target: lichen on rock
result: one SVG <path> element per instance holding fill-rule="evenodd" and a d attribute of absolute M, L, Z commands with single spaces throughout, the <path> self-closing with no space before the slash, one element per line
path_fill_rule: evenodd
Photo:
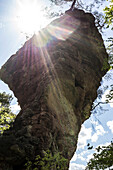
<path fill-rule="evenodd" d="M 10 57 L 8 61 L 3 65 L 0 71 L 0 78 L 6 83 L 7 83 L 16 96 L 21 107 L 21 111 L 17 116 L 12 128 L 6 131 L 2 137 L 0 137 L 0 163 L 2 170 L 6 170 L 5 165 L 7 165 L 7 169 L 10 170 L 11 168 L 15 170 L 20 169 L 24 169 L 24 165 L 27 158 L 34 160 L 37 154 L 43 157 L 43 152 L 49 150 L 52 154 L 57 153 L 61 153 L 64 158 L 68 160 L 67 168 L 70 160 L 76 149 L 78 136 L 82 123 L 89 118 L 92 105 L 93 102 L 97 96 L 97 90 L 100 84 L 101 79 L 107 71 L 102 69 L 104 61 L 108 58 L 103 42 L 102 38 L 94 23 L 94 18 L 92 14 L 86 13 L 82 10 L 74 9 L 73 11 L 69 11 L 59 18 L 53 21 L 45 28 L 41 30 L 24 44 L 22 48 L 14 55 Z"/>

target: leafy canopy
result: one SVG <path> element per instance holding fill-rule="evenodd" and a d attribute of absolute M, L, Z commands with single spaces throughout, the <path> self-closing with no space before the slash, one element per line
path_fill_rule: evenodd
<path fill-rule="evenodd" d="M 3 133 L 4 130 L 9 129 L 9 128 L 14 120 L 16 116 L 16 115 L 12 113 L 10 108 L 10 104 L 12 100 L 13 99 L 11 95 L 7 94 L 4 92 L 2 93 L 0 93 L 0 133 Z"/>
<path fill-rule="evenodd" d="M 110 5 L 104 9 L 105 13 L 105 22 L 107 25 L 107 29 L 111 24 L 112 26 L 111 30 L 112 29 L 113 31 L 113 0 L 111 0 L 109 1 Z"/>
<path fill-rule="evenodd" d="M 111 144 L 107 146 L 104 146 L 96 148 L 97 153 L 95 153 L 93 154 L 93 158 L 91 159 L 90 160 L 87 165 L 86 170 L 90 170 L 94 169 L 98 170 L 102 169 L 103 170 L 107 168 L 111 168 L 109 167 L 113 166 L 113 143 L 111 140 Z"/>
<path fill-rule="evenodd" d="M 28 159 L 27 158 L 27 163 L 25 164 L 26 170 L 40 170 L 38 169 L 43 170 L 47 170 L 54 169 L 61 170 L 65 170 L 67 166 L 67 161 L 68 163 L 67 159 L 66 159 L 62 156 L 60 152 L 56 153 L 55 152 L 53 156 L 49 150 L 45 151 L 47 152 L 43 151 L 44 156 L 42 157 L 39 156 L 41 155 L 37 155 L 34 162 L 33 162 Z"/>
<path fill-rule="evenodd" d="M 102 169 L 103 170 L 107 168 L 111 169 L 110 168 L 112 165 L 113 167 L 113 143 L 111 140 L 111 144 L 107 146 L 104 146 L 100 147 L 100 146 L 97 148 L 96 149 L 97 152 L 93 154 L 93 158 L 91 159 L 90 160 L 87 165 L 86 170 L 90 170 L 94 169 L 98 170 Z M 113 0 L 108 1 L 110 2 L 109 6 L 104 9 L 105 13 L 105 23 L 107 24 L 107 28 L 109 28 L 111 24 L 111 30 L 113 30 Z M 113 47 L 113 38 L 111 37 L 107 40 L 110 42 L 111 42 L 109 46 L 110 56 L 111 61 L 110 62 L 111 66 L 113 63 L 113 49 L 110 47 Z M 109 93 L 106 97 L 107 98 L 106 102 L 109 103 L 113 98 L 113 85 L 111 85 L 111 89 Z"/>

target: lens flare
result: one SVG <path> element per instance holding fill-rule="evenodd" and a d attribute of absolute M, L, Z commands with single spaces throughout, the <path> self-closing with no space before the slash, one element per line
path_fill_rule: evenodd
<path fill-rule="evenodd" d="M 40 1 L 34 0 L 19 0 L 18 2 L 17 19 L 17 24 L 20 31 L 29 35 L 29 34 L 33 34 L 39 31 L 39 29 L 40 29 L 45 26 L 46 22 L 47 24 L 47 19 L 45 18 L 43 13 L 41 9 L 42 7 L 42 5 Z"/>

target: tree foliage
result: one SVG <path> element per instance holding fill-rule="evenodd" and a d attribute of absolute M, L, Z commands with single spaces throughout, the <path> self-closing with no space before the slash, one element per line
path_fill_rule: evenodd
<path fill-rule="evenodd" d="M 3 133 L 4 130 L 8 129 L 11 125 L 15 118 L 15 115 L 11 112 L 10 105 L 10 104 L 12 100 L 13 99 L 11 95 L 7 94 L 4 92 L 2 93 L 0 93 L 0 133 Z"/>
<path fill-rule="evenodd" d="M 104 9 L 105 13 L 105 22 L 107 25 L 107 29 L 111 24 L 112 28 L 111 28 L 113 31 L 113 0 L 110 0 L 109 2 L 109 6 L 108 6 Z"/>
<path fill-rule="evenodd" d="M 105 7 L 104 12 L 105 10 L 105 18 L 104 16 L 105 20 L 105 24 L 107 25 L 107 28 L 111 28 L 109 29 L 113 30 L 113 0 L 109 0 L 109 6 Z M 112 69 L 113 67 L 113 37 L 109 37 L 107 41 L 108 45 L 107 49 L 109 54 L 109 62 L 111 66 Z"/>
<path fill-rule="evenodd" d="M 30 159 L 27 159 L 27 163 L 25 164 L 26 170 L 39 170 L 37 169 L 44 170 L 56 169 L 59 170 L 65 170 L 65 169 L 67 166 L 67 159 L 64 158 L 61 154 L 62 153 L 57 152 L 59 153 L 55 153 L 53 156 L 49 150 L 45 151 L 47 152 L 43 151 L 44 156 L 42 157 L 39 156 L 41 155 L 37 155 L 34 162 L 29 160 Z"/>
<path fill-rule="evenodd" d="M 87 165 L 86 170 L 90 170 L 94 169 L 98 170 L 102 169 L 103 170 L 107 168 L 111 169 L 110 168 L 112 165 L 113 167 L 113 143 L 111 140 L 111 144 L 107 146 L 103 146 L 101 148 L 100 146 L 97 148 L 96 149 L 97 152 L 93 154 L 93 158 L 91 159 L 90 160 Z M 113 0 L 110 0 L 109 6 L 104 9 L 105 13 L 105 23 L 107 24 L 107 28 L 109 28 L 111 25 L 111 30 L 113 30 Z M 110 42 L 109 49 L 108 48 L 109 52 L 109 55 L 110 61 L 109 61 L 112 66 L 113 62 L 113 38 L 111 37 L 106 41 Z M 112 101 L 113 97 L 113 85 L 111 85 L 111 89 L 109 93 L 106 97 L 106 102 L 104 103 L 110 103 Z"/>
<path fill-rule="evenodd" d="M 103 16 L 103 13 L 99 11 L 99 7 L 102 6 L 104 1 L 107 1 L 105 0 L 93 0 L 86 2 L 88 1 L 82 0 L 48 0 L 51 2 L 51 6 L 49 10 L 48 11 L 48 7 L 47 9 L 46 7 L 47 17 L 51 18 L 56 17 L 63 14 L 62 13 L 60 10 L 58 13 L 58 9 L 57 7 L 57 12 L 55 11 L 50 10 L 53 9 L 54 9 L 54 5 L 58 6 L 63 8 L 65 5 L 66 4 L 67 4 L 66 11 L 71 10 L 75 9 L 73 8 L 83 9 L 84 11 L 92 13 L 95 17 L 95 21 L 96 25 L 101 33 L 103 28 L 104 28 L 105 20 Z"/>
<path fill-rule="evenodd" d="M 96 148 L 97 153 L 95 153 L 93 154 L 93 158 L 91 159 L 90 160 L 87 165 L 86 170 L 94 170 L 92 169 L 100 170 L 102 169 L 103 170 L 107 168 L 111 168 L 109 167 L 113 166 L 113 143 L 111 140 L 111 144 L 107 146 L 104 146 Z"/>

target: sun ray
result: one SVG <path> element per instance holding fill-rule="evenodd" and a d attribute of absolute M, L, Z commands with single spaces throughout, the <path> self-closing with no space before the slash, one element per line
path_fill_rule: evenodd
<path fill-rule="evenodd" d="M 46 70 L 46 76 L 49 77 L 48 81 L 50 81 L 49 84 L 50 89 L 49 87 L 50 92 L 48 97 L 48 101 L 51 102 L 51 98 L 54 98 L 56 102 L 56 104 L 59 109 L 59 113 L 60 113 L 64 112 L 67 117 L 67 124 L 66 128 L 63 124 L 63 123 L 60 118 L 61 118 L 59 114 L 57 114 L 57 118 L 59 123 L 59 127 L 60 125 L 65 133 L 69 128 L 70 128 L 72 120 L 70 118 L 67 112 L 66 114 L 66 112 L 68 109 L 69 111 L 68 106 L 70 107 L 70 103 L 67 100 L 63 92 L 63 88 L 61 83 L 62 79 L 61 77 L 59 78 L 57 71 L 58 71 L 53 62 L 51 58 L 47 47 L 47 43 L 45 45 L 44 41 L 45 43 L 44 39 L 47 40 L 47 35 L 45 32 L 41 31 L 36 36 L 36 40 L 33 45 L 40 49 L 40 54 L 41 58 Z M 72 107 L 71 109 L 73 114 L 74 114 L 74 111 Z M 70 32 L 66 31 L 68 36 L 68 34 Z M 61 31 L 61 29 L 58 30 Z M 49 41 L 45 41 L 47 42 Z M 62 103 L 63 101 L 63 105 Z M 51 105 L 53 105 L 52 103 Z M 62 116 L 64 116 L 63 114 Z"/>
<path fill-rule="evenodd" d="M 34 0 L 20 0 L 18 1 L 17 18 L 17 24 L 20 31 L 28 35 L 33 35 L 33 34 L 38 32 L 39 30 L 40 29 L 46 25 L 46 23 L 48 23 L 47 19 L 44 16 L 44 12 L 42 12 L 42 5 L 40 1 Z"/>

